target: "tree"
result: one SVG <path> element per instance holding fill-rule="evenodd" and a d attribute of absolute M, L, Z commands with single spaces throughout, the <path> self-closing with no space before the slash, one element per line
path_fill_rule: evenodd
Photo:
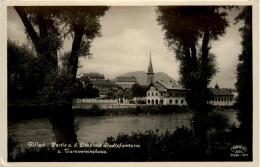
<path fill-rule="evenodd" d="M 215 6 L 192 6 L 188 7 L 159 7 L 157 11 L 158 16 L 157 20 L 165 32 L 165 39 L 169 48 L 175 51 L 177 60 L 181 61 L 180 68 L 180 81 L 183 86 L 188 89 L 187 98 L 188 105 L 194 110 L 196 114 L 202 114 L 207 115 L 209 111 L 207 107 L 207 102 L 210 100 L 211 96 L 208 85 L 217 71 L 214 56 L 210 51 L 211 48 L 210 41 L 219 39 L 217 37 L 224 35 L 227 26 L 229 25 L 226 16 L 226 12 L 220 12 L 221 7 Z"/>
<path fill-rule="evenodd" d="M 208 123 L 208 118 L 213 108 L 207 102 L 211 99 L 212 95 L 208 88 L 209 83 L 217 71 L 216 65 L 213 53 L 210 52 L 211 46 L 211 41 L 219 39 L 219 36 L 223 36 L 229 24 L 225 10 L 219 10 L 224 7 L 214 6 L 172 6 L 170 7 L 158 7 L 157 12 L 157 20 L 162 29 L 165 33 L 165 38 L 167 45 L 171 50 L 175 51 L 176 59 L 180 61 L 180 82 L 188 91 L 186 95 L 186 99 L 189 107 L 195 111 L 193 118 L 194 121 L 193 126 L 196 132 L 200 132 L 198 137 L 204 144 L 204 149 L 210 160 L 210 153 L 208 150 L 209 142 L 208 138 L 211 126 Z M 213 116 L 211 121 L 218 117 Z"/>
<path fill-rule="evenodd" d="M 253 91 L 252 86 L 253 88 L 252 65 L 252 7 L 250 6 L 246 6 L 248 7 L 244 7 L 240 14 L 236 17 L 236 21 L 238 22 L 240 21 L 244 21 L 244 25 L 240 30 L 242 38 L 242 52 L 239 56 L 239 60 L 240 62 L 237 66 L 237 77 L 236 88 L 238 92 L 237 100 L 236 104 L 239 110 L 238 119 L 239 119 L 241 123 L 240 125 L 240 129 L 243 135 L 242 136 L 243 142 L 250 148 L 252 148 L 252 131 L 253 121 L 252 117 L 253 111 Z"/>
<path fill-rule="evenodd" d="M 34 52 L 27 47 L 29 46 L 24 45 L 20 45 L 17 43 L 8 39 L 7 44 L 8 69 L 8 98 L 27 98 L 25 99 L 37 98 L 39 89 L 42 85 L 41 78 L 43 74 L 41 69 L 40 68 L 38 59 L 35 56 Z M 17 87 L 22 87 L 22 90 L 17 89 Z"/>
<path fill-rule="evenodd" d="M 135 83 L 132 87 L 131 89 L 133 97 L 144 97 L 146 94 L 146 87 L 139 85 L 141 84 Z"/>
<path fill-rule="evenodd" d="M 48 104 L 50 108 L 54 108 L 50 119 L 54 129 L 57 142 L 62 143 L 74 143 L 77 141 L 74 129 L 74 120 L 72 108 L 72 94 L 75 83 L 79 56 L 86 56 L 90 55 L 89 49 L 90 45 L 94 38 L 101 35 L 100 29 L 101 27 L 99 20 L 109 8 L 104 6 L 94 7 L 95 6 L 87 7 L 74 6 L 66 7 L 50 6 L 46 7 L 42 6 L 38 7 L 32 7 L 14 6 L 25 27 L 28 38 L 32 41 L 44 72 L 44 87 L 42 90 L 42 98 L 45 104 Z M 58 52 L 62 47 L 63 39 L 68 37 L 72 38 L 72 46 L 71 50 L 67 55 L 66 69 L 58 69 L 58 62 L 57 58 Z"/>
<path fill-rule="evenodd" d="M 216 72 L 216 65 L 214 61 L 214 56 L 210 52 L 211 47 L 210 43 L 212 40 L 216 40 L 221 36 L 225 34 L 226 27 L 229 25 L 226 17 L 227 13 L 219 11 L 221 7 L 215 6 L 191 6 L 187 7 L 185 6 L 177 7 L 158 7 L 157 12 L 157 20 L 162 29 L 165 33 L 165 39 L 169 48 L 175 51 L 177 60 L 180 60 L 180 81 L 184 88 L 190 90 L 187 94 L 187 99 L 188 105 L 198 113 L 206 112 L 205 115 L 207 115 L 206 109 L 207 103 L 210 99 L 210 93 L 207 87 Z"/>

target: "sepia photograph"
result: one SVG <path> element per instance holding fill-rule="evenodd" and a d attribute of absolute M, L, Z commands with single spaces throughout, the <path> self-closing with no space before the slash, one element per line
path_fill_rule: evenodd
<path fill-rule="evenodd" d="M 253 86 L 254 79 L 253 74 L 253 5 L 156 5 L 152 6 L 78 5 L 63 6 L 59 5 L 22 5 L 7 6 L 6 26 L 7 30 L 6 44 L 7 74 L 7 102 L 6 121 L 7 163 L 30 162 L 173 162 L 243 162 L 254 162 L 254 152 L 259 149 L 254 145 L 253 92 L 257 91 Z"/>

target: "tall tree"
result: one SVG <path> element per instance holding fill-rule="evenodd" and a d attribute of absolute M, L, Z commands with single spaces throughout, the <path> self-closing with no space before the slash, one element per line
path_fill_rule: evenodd
<path fill-rule="evenodd" d="M 157 20 L 162 29 L 165 33 L 165 38 L 167 45 L 171 50 L 175 51 L 176 57 L 180 62 L 180 82 L 188 91 L 186 95 L 186 99 L 189 107 L 195 111 L 193 118 L 193 126 L 196 133 L 195 135 L 200 139 L 205 155 L 210 160 L 210 153 L 208 136 L 210 136 L 210 122 L 213 121 L 208 119 L 213 107 L 206 103 L 211 99 L 212 96 L 208 88 L 210 81 L 217 71 L 214 56 L 210 51 L 211 47 L 211 41 L 216 40 L 221 36 L 225 34 L 226 28 L 230 25 L 226 17 L 227 15 L 226 10 L 220 11 L 222 7 L 214 6 L 171 6 L 169 7 L 158 7 L 157 12 Z"/>
<path fill-rule="evenodd" d="M 237 67 L 237 77 L 236 88 L 238 92 L 237 103 L 237 104 L 239 111 L 238 117 L 240 121 L 241 122 L 240 127 L 242 133 L 242 137 L 244 144 L 248 145 L 249 148 L 252 148 L 252 128 L 253 122 L 252 118 L 253 110 L 253 91 L 252 89 L 253 85 L 252 80 L 253 82 L 252 73 L 252 6 L 248 6 L 243 8 L 243 9 L 236 19 L 237 22 L 242 21 L 244 21 L 244 25 L 240 30 L 242 38 L 242 52 L 239 56 L 239 60 L 240 62 Z"/>
<path fill-rule="evenodd" d="M 62 143 L 75 143 L 77 140 L 74 128 L 74 117 L 72 109 L 72 98 L 73 88 L 75 88 L 75 82 L 78 65 L 78 60 L 79 56 L 85 56 L 90 55 L 89 49 L 94 38 L 101 35 L 100 30 L 101 26 L 99 21 L 100 17 L 104 16 L 105 12 L 109 8 L 104 6 L 94 7 L 95 6 L 87 7 L 72 7 L 74 6 L 66 7 L 51 6 L 45 7 L 28 7 L 16 6 L 15 8 L 25 27 L 27 36 L 33 43 L 38 56 L 42 63 L 42 69 L 45 71 L 44 86 L 42 90 L 42 96 L 45 104 L 49 105 L 53 112 L 50 118 L 53 127 L 57 142 Z M 67 54 L 66 70 L 58 71 L 58 61 L 57 56 L 58 50 L 62 48 L 63 40 L 69 36 L 72 40 L 72 44 L 71 51 Z"/>
<path fill-rule="evenodd" d="M 190 7 L 182 6 L 172 6 L 170 7 L 158 7 L 157 12 L 157 20 L 162 29 L 165 33 L 165 39 L 169 48 L 175 51 L 177 60 L 181 61 L 180 68 L 180 82 L 186 89 L 190 90 L 187 94 L 187 101 L 190 107 L 199 113 L 206 111 L 205 106 L 207 106 L 207 102 L 210 98 L 210 93 L 207 87 L 216 72 L 216 65 L 214 61 L 214 55 L 210 53 L 211 45 L 211 40 L 217 40 L 221 36 L 225 34 L 226 27 L 229 25 L 225 15 L 227 15 L 224 11 L 220 11 L 221 7 L 215 6 L 188 6 Z"/>

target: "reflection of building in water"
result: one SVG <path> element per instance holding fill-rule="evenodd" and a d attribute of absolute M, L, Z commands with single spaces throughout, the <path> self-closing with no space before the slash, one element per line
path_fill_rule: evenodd
<path fill-rule="evenodd" d="M 146 92 L 146 96 L 145 100 L 147 105 L 177 105 L 182 106 L 187 104 L 186 98 L 185 98 L 187 90 L 183 88 L 175 82 L 173 81 L 166 82 L 164 81 L 158 81 L 154 82 L 153 74 L 153 69 L 152 65 L 151 54 L 150 53 L 150 58 L 147 75 L 147 82 L 149 85 Z M 213 96 L 213 100 L 209 101 L 210 104 L 217 106 L 232 106 L 234 103 L 234 96 L 231 90 L 230 89 L 226 89 L 220 88 L 216 84 L 215 88 L 208 89 L 212 92 Z"/>

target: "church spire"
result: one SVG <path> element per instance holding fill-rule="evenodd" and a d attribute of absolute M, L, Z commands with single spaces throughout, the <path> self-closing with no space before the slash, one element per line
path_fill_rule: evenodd
<path fill-rule="evenodd" d="M 150 59 L 148 69 L 148 73 L 153 73 L 153 70 L 151 56 L 151 50 L 150 52 Z"/>
<path fill-rule="evenodd" d="M 147 84 L 149 85 L 154 82 L 154 76 L 152 64 L 151 54 L 151 50 L 150 53 L 150 59 L 148 68 L 147 77 Z"/>

